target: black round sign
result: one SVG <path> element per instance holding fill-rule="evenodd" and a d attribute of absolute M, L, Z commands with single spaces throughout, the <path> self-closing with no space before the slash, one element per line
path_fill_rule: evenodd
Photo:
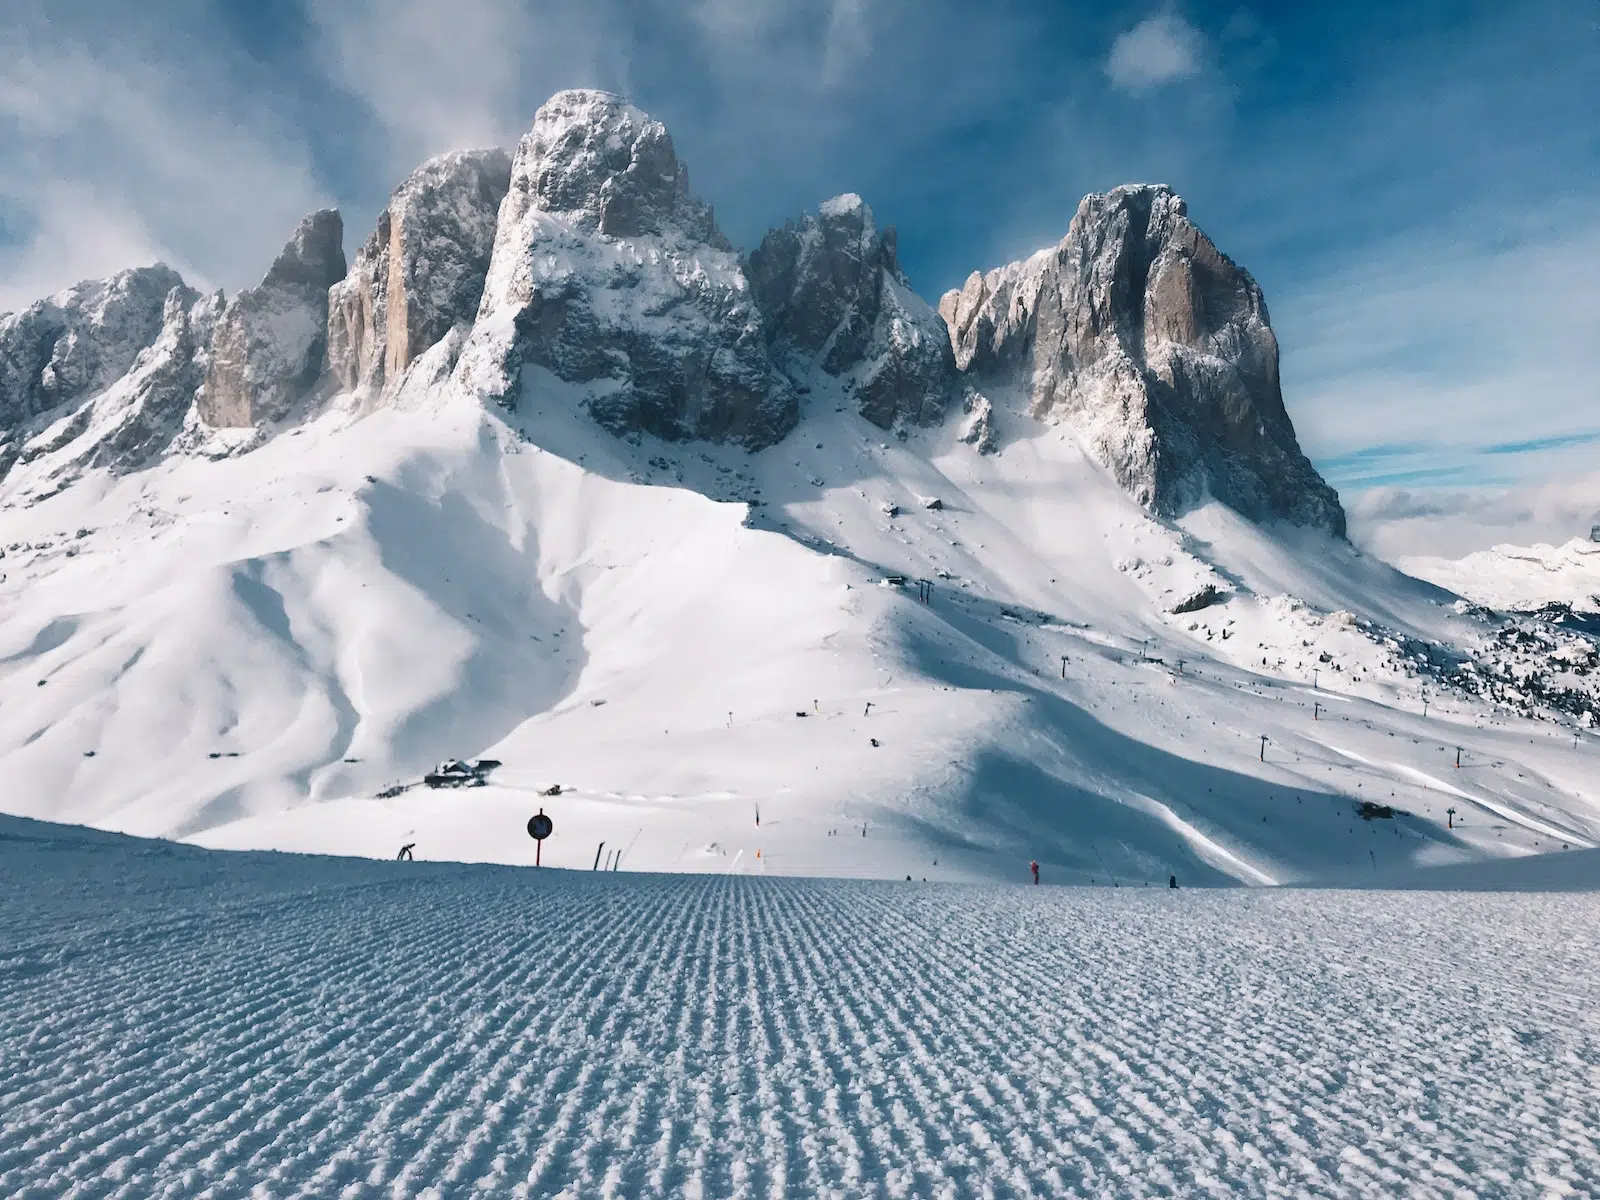
<path fill-rule="evenodd" d="M 527 827 L 529 835 L 536 840 L 542 840 L 550 835 L 553 830 L 553 821 L 541 811 L 529 820 Z"/>

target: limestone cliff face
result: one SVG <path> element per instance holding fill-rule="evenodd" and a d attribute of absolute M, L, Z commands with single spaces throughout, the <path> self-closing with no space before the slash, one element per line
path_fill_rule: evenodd
<path fill-rule="evenodd" d="M 296 403 L 305 397 L 322 372 L 327 344 L 329 289 L 346 275 L 341 218 L 336 210 L 322 210 L 304 218 L 257 288 L 243 291 L 227 304 L 213 336 L 205 385 L 197 404 L 200 419 L 211 427 L 247 427 L 284 418 Z"/>
<path fill-rule="evenodd" d="M 1344 535 L 1345 519 L 1336 494 L 1301 452 L 1281 395 L 1276 342 L 1260 287 L 1189 221 L 1185 202 L 1166 187 L 1137 185 L 1085 197 L 1062 243 L 1027 260 L 972 277 L 940 300 L 958 365 L 979 387 L 1016 387 L 1039 417 L 1073 423 L 1092 452 L 1135 497 L 1160 513 L 1174 514 L 1210 495 L 1254 519 L 1282 519 Z"/>
<path fill-rule="evenodd" d="M 327 339 L 329 372 L 341 390 L 376 392 L 397 381 L 408 365 L 460 323 L 470 323 L 477 313 L 494 243 L 498 210 L 509 186 L 511 159 L 506 150 L 492 149 L 448 153 L 425 162 L 395 191 L 347 276 L 330 290 Z"/>
<path fill-rule="evenodd" d="M 957 383 L 955 364 L 943 320 L 913 292 L 897 261 L 895 229 L 878 230 L 872 211 L 857 195 L 847 194 L 825 202 L 818 212 L 769 232 L 745 263 L 756 300 L 762 312 L 775 360 L 791 372 L 813 365 L 852 388 L 860 414 L 884 429 L 903 421 L 929 426 L 941 422 Z"/>
<path fill-rule="evenodd" d="M 793 386 L 771 363 L 762 319 L 739 261 L 716 226 L 710 207 L 694 197 L 665 127 L 615 95 L 595 91 L 561 91 L 542 107 L 515 154 L 478 317 L 457 365 L 456 381 L 487 400 L 514 407 L 524 386 L 555 385 L 613 433 L 734 442 L 756 450 L 780 440 L 799 418 Z"/>

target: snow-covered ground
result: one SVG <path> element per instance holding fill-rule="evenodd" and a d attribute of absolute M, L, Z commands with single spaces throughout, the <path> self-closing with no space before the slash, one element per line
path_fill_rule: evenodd
<path fill-rule="evenodd" d="M 631 869 L 1013 880 L 1031 858 L 1061 881 L 1266 882 L 1376 876 L 1403 867 L 1580 848 L 1600 843 L 1599 746 L 1560 723 L 1524 721 L 1433 683 L 1417 648 L 1477 636 L 1448 594 L 1316 533 L 1254 526 L 1215 504 L 1172 524 L 1149 517 L 1086 457 L 1068 430 L 1004 414 L 1000 453 L 980 456 L 952 428 L 891 437 L 857 417 L 834 381 L 816 379 L 800 429 L 767 452 L 617 439 L 593 425 L 564 385 L 529 368 L 520 412 L 510 417 L 441 386 L 364 416 L 334 408 L 233 458 L 174 457 L 120 479 L 97 474 L 43 498 L 23 464 L 0 495 L 0 811 L 210 845 L 389 857 L 406 841 L 424 858 L 529 863 L 534 848 L 522 828 L 540 806 L 556 821 L 544 861 L 577 868 L 619 851 Z M 483 755 L 504 761 L 486 789 L 434 792 L 416 783 L 434 761 Z M 1170 611 L 1208 585 L 1219 602 L 1189 614 Z M 1393 806 L 1393 819 L 1360 820 L 1361 800 Z"/>
<path fill-rule="evenodd" d="M 218 852 L 0 817 L 0 1194 L 22 1198 L 254 1196 L 1590 1196 L 1600 1188 L 1599 896 L 1550 894 L 1101 889 L 590 873 Z M 1600 865 L 1591 851 L 1566 857 L 1600 887 Z"/>

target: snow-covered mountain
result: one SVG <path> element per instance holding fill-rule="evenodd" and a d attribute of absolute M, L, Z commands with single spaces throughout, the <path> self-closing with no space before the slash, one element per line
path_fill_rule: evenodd
<path fill-rule="evenodd" d="M 887 230 L 858 196 L 833 198 L 739 256 L 698 197 L 663 125 L 616 97 L 586 90 L 555 95 L 515 150 L 446 154 L 406 179 L 350 264 L 337 213 L 308 216 L 255 290 L 202 298 L 162 266 L 82 285 L 0 323 L 0 809 L 227 846 L 391 855 L 406 840 L 424 856 L 528 861 L 527 816 L 542 805 L 558 824 L 544 861 L 589 868 L 604 844 L 635 868 L 1003 878 L 1034 857 L 1053 879 L 1276 882 L 1600 842 L 1591 748 L 1569 730 L 1596 710 L 1592 638 L 1563 630 L 1561 679 L 1528 685 L 1498 623 L 1349 546 L 1337 498 L 1300 453 L 1278 386 L 1277 350 L 1259 288 L 1200 233 L 1170 190 L 1137 186 L 1086 198 L 1060 247 L 971 280 L 936 312 L 910 289 Z M 451 755 L 501 760 L 484 788 L 433 791 L 417 781 Z"/>
<path fill-rule="evenodd" d="M 1562 545 L 1537 544 L 1530 546 L 1500 545 L 1456 559 L 1417 556 L 1401 559 L 1400 566 L 1412 575 L 1436 583 L 1476 603 L 1500 610 L 1531 611 L 1553 605 L 1565 605 L 1577 612 L 1600 617 L 1600 539 L 1575 538 Z"/>

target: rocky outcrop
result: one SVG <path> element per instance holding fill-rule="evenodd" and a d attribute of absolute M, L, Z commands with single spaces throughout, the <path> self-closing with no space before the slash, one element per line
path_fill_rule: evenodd
<path fill-rule="evenodd" d="M 1084 198 L 1062 243 L 1023 262 L 973 276 L 940 300 L 958 364 L 978 386 L 1020 388 L 1037 417 L 1072 422 L 1091 451 L 1137 499 L 1162 514 L 1173 515 L 1211 495 L 1253 519 L 1278 518 L 1344 535 L 1345 517 L 1336 495 L 1301 452 L 1280 394 L 1278 349 L 1260 287 L 1188 220 L 1185 202 L 1166 187 L 1135 185 Z"/>
<path fill-rule="evenodd" d="M 857 195 L 847 194 L 825 202 L 817 212 L 768 233 L 745 265 L 775 359 L 795 376 L 812 366 L 848 382 L 862 416 L 886 430 L 901 420 L 929 426 L 942 420 L 956 383 L 955 363 L 944 321 L 913 292 L 897 261 L 895 229 L 878 230 L 871 210 Z"/>
<path fill-rule="evenodd" d="M 242 291 L 226 306 L 214 332 L 205 384 L 196 404 L 200 418 L 211 427 L 245 427 L 283 419 L 314 385 L 323 368 L 327 341 L 329 289 L 346 275 L 341 219 L 337 210 L 322 210 L 304 218 L 257 288 Z"/>
<path fill-rule="evenodd" d="M 511 157 L 505 150 L 492 149 L 449 153 L 427 161 L 397 189 L 346 277 L 329 292 L 327 347 L 328 370 L 340 390 L 379 392 L 458 324 L 472 321 L 477 312 L 494 245 L 498 209 L 510 185 Z"/>
<path fill-rule="evenodd" d="M 197 298 L 187 287 L 173 289 L 166 300 L 162 330 L 156 341 L 140 355 L 128 373 L 108 390 L 96 405 L 92 439 L 74 463 L 83 467 L 105 467 L 117 473 L 142 467 L 167 448 L 181 428 L 208 370 L 210 346 L 215 326 L 225 307 L 221 291 Z"/>
<path fill-rule="evenodd" d="M 456 380 L 483 398 L 514 408 L 524 386 L 552 388 L 585 407 L 599 423 L 616 434 L 648 433 L 669 440 L 698 439 L 736 442 L 753 449 L 773 444 L 793 427 L 798 415 L 794 389 L 770 361 L 765 330 L 741 265 L 716 226 L 711 208 L 694 197 L 665 127 L 615 95 L 596 91 L 565 91 L 542 106 L 514 158 L 478 317 L 456 369 Z"/>
<path fill-rule="evenodd" d="M 0 446 L 0 475 L 15 488 L 37 495 L 54 491 L 90 468 L 103 467 L 117 474 L 145 466 L 168 447 L 180 431 L 204 374 L 212 328 L 223 307 L 221 292 L 201 298 L 181 282 L 170 290 L 163 304 L 161 329 L 153 342 L 138 353 L 128 371 L 108 386 L 57 410 L 53 421 L 13 440 L 8 452 Z"/>
<path fill-rule="evenodd" d="M 33 418 L 98 393 L 127 371 L 139 353 L 155 341 L 163 327 L 163 309 L 170 291 L 184 286 L 182 278 L 168 266 L 158 265 L 122 271 L 105 280 L 85 281 L 17 313 L 0 316 L 0 434 L 18 430 Z"/>

